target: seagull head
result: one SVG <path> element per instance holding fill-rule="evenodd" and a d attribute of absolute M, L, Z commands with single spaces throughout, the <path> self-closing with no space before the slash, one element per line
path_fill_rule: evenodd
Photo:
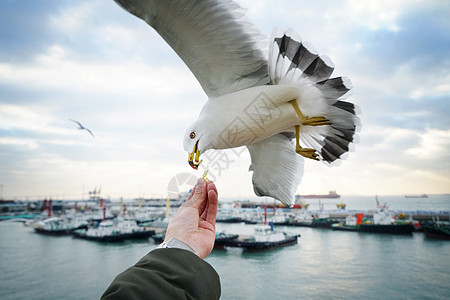
<path fill-rule="evenodd" d="M 189 126 L 185 133 L 183 141 L 183 145 L 184 149 L 188 152 L 188 162 L 192 168 L 197 169 L 200 164 L 201 164 L 202 160 L 200 160 L 200 154 L 206 150 L 202 148 L 203 140 L 201 140 L 202 134 L 201 129 L 200 131 L 196 123 L 192 124 L 194 125 Z"/>

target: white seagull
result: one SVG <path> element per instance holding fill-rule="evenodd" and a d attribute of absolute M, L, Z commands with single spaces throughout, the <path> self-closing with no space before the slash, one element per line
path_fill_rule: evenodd
<path fill-rule="evenodd" d="M 188 128 L 183 142 L 184 148 L 188 153 L 189 164 L 196 170 L 201 162 L 200 155 L 209 149 L 224 149 L 246 146 L 251 156 L 252 181 L 256 195 L 273 197 L 288 205 L 292 205 L 297 188 L 302 178 L 304 165 L 303 157 L 321 161 L 333 166 L 349 152 L 356 139 L 360 125 L 358 107 L 342 99 L 351 89 L 351 82 L 343 77 L 330 78 L 335 66 L 327 56 L 321 56 L 292 29 L 284 30 L 275 28 L 269 41 L 252 23 L 245 15 L 245 11 L 232 0 L 150 0 L 146 1 L 114 0 L 123 8 L 146 22 L 157 31 L 182 59 L 197 78 L 209 99 L 202 108 L 197 121 Z"/>
<path fill-rule="evenodd" d="M 85 127 L 79 122 L 73 119 L 68 119 L 71 121 L 77 124 L 78 124 L 79 127 L 77 128 L 81 130 L 87 130 L 85 131 L 89 132 L 92 137 L 95 137 L 91 130 Z"/>

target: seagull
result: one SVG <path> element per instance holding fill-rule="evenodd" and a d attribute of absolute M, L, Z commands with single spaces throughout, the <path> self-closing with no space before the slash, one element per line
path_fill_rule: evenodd
<path fill-rule="evenodd" d="M 78 124 L 79 128 L 77 129 L 83 130 L 87 130 L 85 131 L 89 132 L 92 137 L 95 137 L 91 130 L 85 127 L 79 122 L 75 120 L 71 119 L 68 119 L 71 121 L 77 124 Z"/>
<path fill-rule="evenodd" d="M 321 161 L 330 166 L 339 164 L 353 148 L 357 140 L 360 126 L 359 109 L 355 104 L 346 101 L 352 88 L 350 80 L 343 77 L 330 78 L 335 67 L 329 57 L 319 54 L 310 43 L 303 42 L 298 33 L 291 29 L 274 28 L 269 40 L 245 15 L 245 11 L 233 0 L 173 0 L 169 1 L 151 0 L 146 1 L 114 0 L 125 10 L 146 22 L 169 44 L 194 74 L 208 97 L 200 112 L 197 120 L 187 129 L 183 139 L 183 147 L 188 153 L 188 163 L 196 170 L 200 164 L 202 154 L 211 149 L 225 149 L 246 146 L 251 158 L 252 184 L 256 195 L 272 197 L 289 206 L 293 204 L 295 194 L 304 172 L 304 158 Z"/>

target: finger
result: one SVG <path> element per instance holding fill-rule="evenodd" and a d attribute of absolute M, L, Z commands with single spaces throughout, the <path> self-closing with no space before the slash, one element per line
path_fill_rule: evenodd
<path fill-rule="evenodd" d="M 207 181 L 207 191 L 210 191 L 208 190 L 213 189 L 218 196 L 218 194 L 217 189 L 213 181 L 209 181 L 208 183 Z"/>
<path fill-rule="evenodd" d="M 214 225 L 216 220 L 218 205 L 218 195 L 217 190 L 213 182 L 212 184 L 212 181 L 208 190 L 208 204 L 206 208 L 205 207 L 206 215 L 204 219 L 208 222 Z"/>
<path fill-rule="evenodd" d="M 192 189 L 190 194 L 187 200 L 186 201 L 190 200 L 193 196 L 195 192 L 196 188 L 196 186 L 194 186 L 193 189 Z"/>
<path fill-rule="evenodd" d="M 190 200 L 192 206 L 198 209 L 201 207 L 204 202 L 206 202 L 207 197 L 206 186 L 206 182 L 203 178 L 199 178 L 195 187 L 191 195 L 192 195 L 191 199 Z"/>
<path fill-rule="evenodd" d="M 208 209 L 209 201 L 208 199 L 206 202 L 205 200 L 205 205 L 203 205 L 200 207 L 199 208 L 199 213 L 200 217 L 206 220 L 206 217 L 208 213 Z M 217 190 L 215 184 L 211 181 L 209 181 L 205 184 L 207 184 L 207 195 L 208 195 L 210 190 L 213 190 L 217 195 Z"/>

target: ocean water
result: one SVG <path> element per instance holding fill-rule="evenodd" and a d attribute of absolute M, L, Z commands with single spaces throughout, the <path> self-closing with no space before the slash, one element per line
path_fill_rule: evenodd
<path fill-rule="evenodd" d="M 277 227 L 278 230 L 301 234 L 299 244 L 264 252 L 244 252 L 240 249 L 214 250 L 206 260 L 219 272 L 222 286 L 222 299 L 350 299 L 354 298 L 371 299 L 450 299 L 450 242 L 427 238 L 421 233 L 403 236 L 337 231 L 299 227 Z M 157 247 L 150 240 L 117 244 L 105 244 L 77 239 L 68 236 L 56 237 L 39 235 L 20 223 L 5 221 L 0 223 L 0 299 L 98 299 L 116 275 L 136 262 L 149 251 Z M 219 223 L 216 230 L 250 235 L 253 231 L 253 225 Z M 440 205 L 437 200 L 433 208 L 444 211 L 448 204 L 448 198 L 442 198 Z M 369 199 L 365 209 L 371 209 L 373 199 Z M 422 210 L 411 205 L 404 210 Z M 432 197 L 420 201 L 429 201 Z"/>

